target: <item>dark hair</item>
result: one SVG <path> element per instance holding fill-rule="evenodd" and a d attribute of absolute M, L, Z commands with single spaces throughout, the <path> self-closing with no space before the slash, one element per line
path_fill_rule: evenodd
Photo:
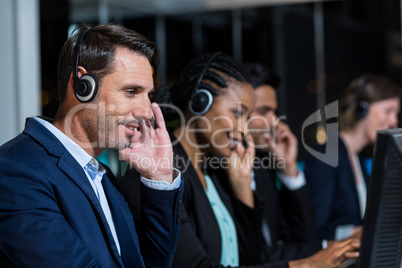
<path fill-rule="evenodd" d="M 115 52 L 117 47 L 124 47 L 134 52 L 147 57 L 151 65 L 154 66 L 159 57 L 159 51 L 156 45 L 148 40 L 140 34 L 132 30 L 113 24 L 104 24 L 91 28 L 85 24 L 80 24 L 75 28 L 73 32 L 64 44 L 59 55 L 58 68 L 58 83 L 60 102 L 64 101 L 65 96 L 69 79 L 74 67 L 74 48 L 79 35 L 86 30 L 91 29 L 85 36 L 80 47 L 80 54 L 79 65 L 84 67 L 90 73 L 96 76 L 101 84 L 102 78 L 113 71 L 113 63 Z"/>
<path fill-rule="evenodd" d="M 366 74 L 355 79 L 345 88 L 341 95 L 339 106 L 339 122 L 340 130 L 345 130 L 347 131 L 353 129 L 359 120 L 358 111 L 357 112 L 359 102 L 366 102 L 370 104 L 374 102 L 394 98 L 400 98 L 401 94 L 401 90 L 400 87 L 388 78 L 382 75 L 376 75 Z"/>
<path fill-rule="evenodd" d="M 159 89 L 155 94 L 154 101 L 160 104 L 171 104 L 177 107 L 183 112 L 187 111 L 190 98 L 196 89 L 196 84 L 206 67 L 207 64 L 208 66 L 200 83 L 198 84 L 197 89 L 207 89 L 214 96 L 222 94 L 229 83 L 242 82 L 247 82 L 244 66 L 232 57 L 222 52 L 218 52 L 216 53 L 209 53 L 201 55 L 196 58 L 183 69 L 179 75 L 175 83 L 172 87 L 166 86 Z M 173 110 L 174 109 L 161 107 L 163 113 L 166 120 L 170 120 L 178 118 L 178 113 Z M 214 57 L 212 61 L 210 61 L 211 57 Z"/>
<path fill-rule="evenodd" d="M 269 85 L 275 89 L 280 85 L 280 77 L 271 69 L 263 65 L 256 63 L 246 63 L 244 64 L 248 79 L 254 88 L 255 89 L 258 87 L 262 85 Z"/>

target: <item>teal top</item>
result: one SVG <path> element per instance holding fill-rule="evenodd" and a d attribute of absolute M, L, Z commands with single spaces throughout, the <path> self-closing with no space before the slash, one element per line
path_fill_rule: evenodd
<path fill-rule="evenodd" d="M 222 201 L 217 191 L 211 178 L 206 174 L 205 175 L 207 189 L 205 191 L 214 213 L 219 226 L 221 237 L 222 242 L 221 257 L 220 264 L 226 266 L 239 266 L 239 259 L 238 244 L 236 228 L 233 219 L 230 214 L 226 207 Z"/>

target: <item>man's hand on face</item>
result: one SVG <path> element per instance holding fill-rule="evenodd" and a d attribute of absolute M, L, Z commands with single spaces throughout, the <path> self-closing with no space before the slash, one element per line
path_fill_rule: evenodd
<path fill-rule="evenodd" d="M 276 159 L 281 158 L 285 160 L 285 166 L 280 171 L 285 175 L 293 177 L 297 176 L 298 172 L 297 163 L 298 147 L 298 143 L 297 139 L 291 131 L 287 124 L 280 122 L 278 122 L 275 128 L 275 135 L 268 138 L 268 145 L 272 153 L 276 153 L 275 154 Z"/>
<path fill-rule="evenodd" d="M 139 137 L 132 137 L 129 147 L 121 150 L 119 152 L 124 161 L 125 161 L 133 167 L 144 177 L 148 179 L 160 181 L 165 181 L 172 183 L 175 174 L 173 174 L 173 153 L 171 141 L 168 133 L 160 107 L 156 103 L 152 103 L 151 108 L 158 128 L 154 129 L 151 124 L 150 120 L 141 120 L 140 125 Z"/>

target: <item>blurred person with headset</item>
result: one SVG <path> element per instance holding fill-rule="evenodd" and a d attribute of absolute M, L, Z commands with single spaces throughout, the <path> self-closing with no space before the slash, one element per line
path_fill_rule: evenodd
<path fill-rule="evenodd" d="M 310 185 L 314 209 L 317 238 L 322 239 L 342 239 L 361 231 L 365 211 L 368 181 L 369 177 L 363 158 L 360 154 L 366 146 L 375 144 L 377 130 L 396 128 L 398 124 L 398 115 L 400 108 L 400 88 L 390 79 L 382 75 L 366 74 L 354 79 L 344 90 L 340 98 L 339 107 L 338 165 L 334 167 L 312 156 L 308 157 L 306 161 L 305 175 Z M 317 148 L 319 152 L 325 152 L 326 144 Z M 336 152 L 326 152 L 334 155 Z M 327 133 L 332 136 L 335 133 Z"/>
<path fill-rule="evenodd" d="M 256 157 L 258 165 L 254 165 L 252 182 L 253 188 L 259 198 L 264 201 L 263 228 L 264 241 L 266 248 L 265 252 L 269 259 L 278 254 L 287 259 L 309 256 L 327 246 L 327 241 L 315 241 L 315 232 L 312 202 L 309 189 L 303 172 L 298 166 L 297 160 L 298 152 L 298 141 L 288 125 L 281 121 L 276 114 L 278 106 L 277 91 L 281 81 L 279 76 L 271 69 L 259 63 L 246 63 L 245 67 L 249 80 L 253 86 L 256 100 L 254 109 L 249 120 L 249 130 L 254 142 L 256 150 Z"/>

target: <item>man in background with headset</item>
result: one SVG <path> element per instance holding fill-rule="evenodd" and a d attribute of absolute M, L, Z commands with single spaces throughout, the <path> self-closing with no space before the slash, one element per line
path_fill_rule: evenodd
<path fill-rule="evenodd" d="M 170 267 L 180 228 L 179 219 L 183 185 L 180 172 L 172 168 L 172 148 L 160 108 L 155 104 L 151 105 L 148 95 L 153 89 L 153 65 L 158 57 L 157 46 L 134 31 L 115 25 L 108 24 L 90 28 L 81 24 L 64 44 L 59 58 L 58 73 L 60 105 L 54 120 L 36 117 L 28 118 L 23 133 L 0 147 L 0 267 L 146 267 Z M 141 174 L 141 213 L 143 225 L 135 227 L 132 215 L 125 201 L 113 185 L 115 178 L 108 168 L 95 160 L 107 148 L 119 150 L 121 157 Z M 154 129 L 149 121 L 153 115 L 159 128 Z"/>
<path fill-rule="evenodd" d="M 303 171 L 299 169 L 297 161 L 298 151 L 298 141 L 296 137 L 291 131 L 289 126 L 280 120 L 276 114 L 278 106 L 277 91 L 281 81 L 280 77 L 271 69 L 259 63 L 246 63 L 245 65 L 249 80 L 253 86 L 256 98 L 255 106 L 249 122 L 249 130 L 256 148 L 256 159 L 253 171 L 253 187 L 257 195 L 265 204 L 264 209 L 262 229 L 266 249 L 264 251 L 265 256 L 268 260 L 277 258 L 279 256 L 284 259 L 296 259 L 312 255 L 327 246 L 327 241 L 315 241 L 315 234 L 313 208 L 309 190 Z"/>

